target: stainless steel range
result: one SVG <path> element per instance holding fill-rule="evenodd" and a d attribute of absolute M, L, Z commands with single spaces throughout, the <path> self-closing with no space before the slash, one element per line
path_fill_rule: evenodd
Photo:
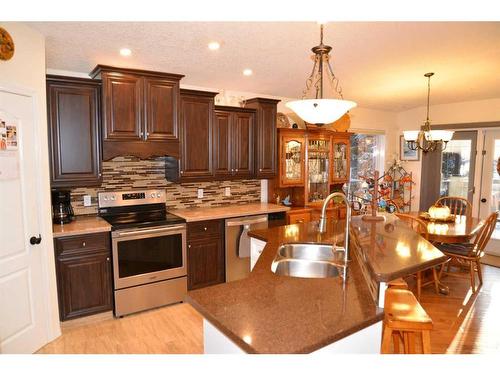
<path fill-rule="evenodd" d="M 99 210 L 99 215 L 112 225 L 112 250 L 114 282 L 114 314 L 119 317 L 132 313 L 168 304 L 182 301 L 187 291 L 186 240 L 186 227 L 185 220 L 166 211 L 165 201 L 165 192 L 161 190 L 145 190 L 141 191 L 113 192 L 103 192 L 98 194 Z"/>

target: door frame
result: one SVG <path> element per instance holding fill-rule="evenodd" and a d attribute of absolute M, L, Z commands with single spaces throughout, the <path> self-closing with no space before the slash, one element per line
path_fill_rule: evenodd
<path fill-rule="evenodd" d="M 44 240 L 38 245 L 36 251 L 40 252 L 42 261 L 41 267 L 42 275 L 42 287 L 44 300 L 48 302 L 44 304 L 45 316 L 43 317 L 46 334 L 46 344 L 61 335 L 57 294 L 57 285 L 55 269 L 55 258 L 54 254 L 50 196 L 50 182 L 48 156 L 48 133 L 47 124 L 40 121 L 41 118 L 46 118 L 46 101 L 44 96 L 39 94 L 36 90 L 20 85 L 4 84 L 0 81 L 0 92 L 26 97 L 30 99 L 32 104 L 34 137 L 38 141 L 32 155 L 36 158 L 35 179 L 35 186 L 31 188 L 35 193 L 36 209 L 36 214 L 38 218 L 39 232 Z M 23 154 L 19 156 L 23 159 Z"/>
<path fill-rule="evenodd" d="M 490 121 L 486 122 L 475 122 L 451 124 L 435 124 L 431 127 L 436 130 L 474 131 L 477 131 L 476 158 L 475 167 L 474 185 L 475 189 L 472 202 L 472 216 L 477 217 L 479 216 L 479 211 L 482 175 L 483 159 L 482 151 L 484 148 L 484 132 L 496 128 L 500 129 L 500 121 Z"/>

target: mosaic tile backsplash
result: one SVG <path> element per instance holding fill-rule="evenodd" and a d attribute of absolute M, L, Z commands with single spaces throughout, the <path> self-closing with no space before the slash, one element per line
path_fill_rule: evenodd
<path fill-rule="evenodd" d="M 260 201 L 260 180 L 245 180 L 187 183 L 179 184 L 167 181 L 165 177 L 165 162 L 163 157 L 144 160 L 138 158 L 126 156 L 103 162 L 103 182 L 100 187 L 84 188 L 77 188 L 71 191 L 72 206 L 76 215 L 93 214 L 97 213 L 97 193 L 101 191 L 122 191 L 140 189 L 166 189 L 167 209 L 176 209 L 196 207 L 210 207 L 231 204 L 242 204 Z M 92 199 L 92 205 L 88 207 L 83 207 L 83 195 L 90 195 Z M 197 199 L 197 188 L 204 188 L 204 198 Z M 224 196 L 225 187 L 230 187 L 231 196 Z"/>

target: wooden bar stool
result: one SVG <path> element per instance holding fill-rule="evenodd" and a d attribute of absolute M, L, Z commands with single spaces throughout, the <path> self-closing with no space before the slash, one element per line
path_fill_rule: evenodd
<path fill-rule="evenodd" d="M 430 336 L 430 332 L 433 328 L 433 324 L 432 320 L 418 302 L 414 295 L 408 290 L 392 288 L 388 288 L 385 297 L 385 314 L 381 353 L 386 354 L 391 353 L 391 340 L 393 343 L 395 353 L 399 353 L 399 340 L 403 341 L 404 354 L 412 354 L 416 353 L 415 344 L 415 338 L 417 334 L 421 336 L 422 346 L 422 354 L 431 354 Z"/>
<path fill-rule="evenodd" d="M 407 290 L 409 289 L 407 282 L 402 278 L 398 278 L 398 279 L 393 280 L 388 283 L 388 288 L 398 289 L 402 289 Z"/>

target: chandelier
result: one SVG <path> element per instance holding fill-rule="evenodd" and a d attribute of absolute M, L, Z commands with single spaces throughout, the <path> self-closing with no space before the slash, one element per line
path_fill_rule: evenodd
<path fill-rule="evenodd" d="M 314 63 L 312 71 L 306 82 L 306 87 L 303 93 L 302 100 L 291 101 L 285 104 L 303 120 L 308 123 L 320 126 L 336 121 L 351 109 L 355 107 L 356 103 L 352 101 L 344 100 L 338 78 L 334 74 L 330 62 L 330 58 L 329 54 L 333 47 L 323 44 L 323 26 L 321 23 L 320 28 L 320 44 L 311 49 L 314 54 Z M 340 99 L 323 99 L 324 79 L 327 79 L 335 92 L 339 95 Z M 314 92 L 314 99 L 306 99 L 307 94 L 313 90 Z"/>
<path fill-rule="evenodd" d="M 420 149 L 425 153 L 436 150 L 442 151 L 446 149 L 447 144 L 452 138 L 454 133 L 453 131 L 437 130 L 431 130 L 429 115 L 430 82 L 430 79 L 435 73 L 427 73 L 424 76 L 428 78 L 427 112 L 426 119 L 422 130 L 418 131 L 404 131 L 404 137 L 410 149 L 414 151 Z"/>

